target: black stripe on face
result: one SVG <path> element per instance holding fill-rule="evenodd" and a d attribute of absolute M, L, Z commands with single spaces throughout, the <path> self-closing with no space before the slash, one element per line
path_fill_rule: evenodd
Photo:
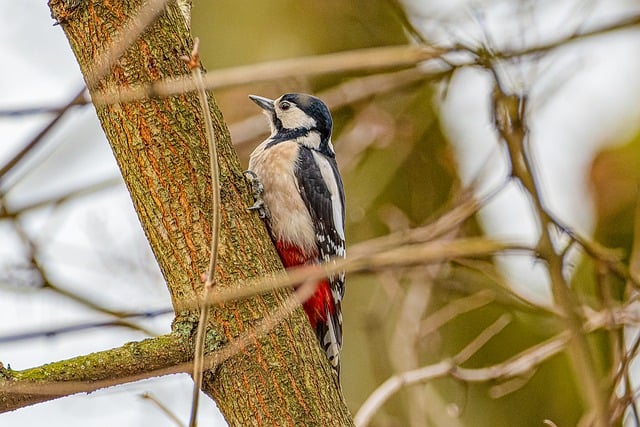
<path fill-rule="evenodd" d="M 282 142 L 290 141 L 299 138 L 308 136 L 313 130 L 301 128 L 291 129 L 284 129 L 280 127 L 275 135 L 271 137 L 267 147 L 268 148 Z"/>
<path fill-rule="evenodd" d="M 315 129 L 319 132 L 322 140 L 329 140 L 332 132 L 332 117 L 327 107 L 322 100 L 314 96 L 306 94 L 285 94 L 280 99 L 294 104 L 307 115 L 315 119 L 316 123 Z"/>

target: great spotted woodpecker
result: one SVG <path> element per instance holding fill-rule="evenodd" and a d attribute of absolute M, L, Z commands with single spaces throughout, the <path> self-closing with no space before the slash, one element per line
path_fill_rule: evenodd
<path fill-rule="evenodd" d="M 263 194 L 258 196 L 253 208 L 260 210 L 282 261 L 285 267 L 324 262 L 345 257 L 344 217 L 345 213 L 344 191 L 331 140 L 332 118 L 326 105 L 319 98 L 306 94 L 286 94 L 274 100 L 250 94 L 250 99 L 263 109 L 269 120 L 271 135 L 254 150 L 250 156 L 248 176 L 253 178 L 253 187 Z M 339 373 L 340 367 L 340 351 L 342 344 L 342 322 L 341 303 L 344 293 L 344 272 L 330 276 L 319 283 L 313 296 L 304 303 L 303 307 L 320 344 L 333 368 Z"/>

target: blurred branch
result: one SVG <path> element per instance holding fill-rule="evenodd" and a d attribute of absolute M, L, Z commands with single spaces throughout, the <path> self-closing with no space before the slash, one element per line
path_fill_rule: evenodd
<path fill-rule="evenodd" d="M 38 271 L 43 275 L 43 281 L 42 289 L 47 289 L 59 295 L 67 298 L 86 307 L 101 313 L 115 317 L 119 319 L 115 321 L 120 326 L 129 328 L 133 330 L 137 330 L 149 336 L 155 335 L 153 332 L 135 323 L 122 320 L 125 316 L 123 316 L 124 312 L 110 309 L 85 297 L 68 290 L 55 285 L 50 282 L 46 274 L 37 266 Z"/>
<path fill-rule="evenodd" d="M 542 53 L 562 47 L 566 46 L 567 44 L 591 37 L 603 35 L 612 32 L 632 28 L 640 25 L 640 14 L 634 14 L 629 16 L 620 18 L 608 23 L 599 25 L 592 28 L 577 32 L 567 37 L 562 37 L 550 42 L 519 50 L 507 50 L 500 52 L 494 52 L 496 58 L 501 59 L 510 59 L 516 57 L 520 57 Z"/>
<path fill-rule="evenodd" d="M 504 142 L 508 152 L 512 176 L 519 181 L 531 198 L 534 211 L 541 229 L 536 251 L 541 259 L 545 260 L 550 278 L 555 302 L 561 310 L 566 326 L 572 337 L 569 353 L 573 362 L 574 378 L 582 385 L 580 389 L 586 399 L 588 406 L 594 413 L 596 426 L 603 427 L 607 426 L 607 400 L 604 396 L 596 372 L 595 363 L 582 326 L 577 299 L 569 287 L 564 275 L 564 254 L 558 253 L 554 247 L 552 233 L 557 225 L 548 213 L 542 199 L 540 187 L 536 177 L 534 164 L 526 148 L 528 140 L 528 130 L 526 122 L 526 97 L 506 93 L 495 71 L 491 69 L 495 78 L 492 110 L 494 114 L 494 123 L 499 135 Z"/>
<path fill-rule="evenodd" d="M 275 289 L 295 286 L 308 280 L 320 280 L 328 275 L 343 271 L 347 273 L 360 273 L 433 264 L 456 258 L 489 256 L 498 253 L 523 252 L 533 252 L 532 248 L 519 244 L 493 241 L 482 238 L 462 238 L 448 241 L 434 241 L 372 252 L 367 246 L 366 242 L 353 246 L 347 259 L 330 261 L 328 263 L 311 265 L 293 268 L 265 277 L 247 281 L 242 288 L 232 289 L 216 289 L 210 296 L 208 303 L 213 304 L 244 298 L 268 292 Z M 198 307 L 198 301 L 191 300 L 185 300 L 185 307 Z"/>
<path fill-rule="evenodd" d="M 0 184 L 2 183 L 6 174 L 11 170 L 29 153 L 42 142 L 44 138 L 49 132 L 60 120 L 70 108 L 77 104 L 78 100 L 84 98 L 85 88 L 83 87 L 76 95 L 72 97 L 70 101 L 58 111 L 57 115 L 29 142 L 26 144 L 4 164 L 0 168 Z"/>
<path fill-rule="evenodd" d="M 62 113 L 71 106 L 83 106 L 91 104 L 91 100 L 85 96 L 85 90 L 83 93 L 72 101 L 70 105 L 66 104 L 62 106 L 50 107 L 33 107 L 4 109 L 0 110 L 0 117 L 14 118 L 23 116 L 47 114 L 60 114 Z"/>
<path fill-rule="evenodd" d="M 122 320 L 121 312 L 107 308 L 85 297 L 68 290 L 55 285 L 49 276 L 45 267 L 41 262 L 38 256 L 36 245 L 25 230 L 19 221 L 12 221 L 12 225 L 27 247 L 29 260 L 29 267 L 33 269 L 39 275 L 41 283 L 41 289 L 47 289 L 54 292 L 59 295 L 65 297 L 93 310 L 115 317 L 120 318 L 119 325 L 143 332 L 147 335 L 155 335 L 145 328 L 134 323 Z"/>
<path fill-rule="evenodd" d="M 427 79 L 431 76 L 418 68 L 411 69 L 362 77 L 354 78 L 317 94 L 332 111 L 356 103 L 364 101 L 373 96 L 393 91 Z M 238 122 L 232 124 L 229 129 L 232 136 L 234 146 L 238 147 L 254 141 L 258 137 L 266 133 L 268 129 L 264 125 L 264 116 L 261 112 Z"/>
<path fill-rule="evenodd" d="M 15 334 L 0 336 L 0 344 L 15 342 L 38 338 L 58 336 L 64 334 L 87 330 L 88 329 L 107 327 L 124 327 L 131 328 L 131 324 L 123 322 L 121 319 L 137 317 L 147 319 L 168 314 L 173 313 L 173 309 L 168 308 L 152 310 L 138 312 L 125 313 L 125 312 L 120 313 L 118 320 L 82 323 L 68 326 Z"/>
<path fill-rule="evenodd" d="M 304 76 L 313 76 L 356 71 L 376 71 L 413 66 L 420 62 L 439 57 L 443 51 L 433 47 L 394 46 L 386 47 L 362 49 L 329 54 L 274 61 L 207 72 L 204 79 L 207 90 L 249 83 Z M 180 78 L 168 79 L 144 85 L 122 88 L 117 92 L 101 92 L 92 97 L 94 104 L 98 105 L 129 102 L 148 97 L 165 97 L 195 91 L 196 87 L 189 76 Z"/>
<path fill-rule="evenodd" d="M 489 288 L 494 294 L 496 302 L 500 304 L 506 304 L 514 307 L 521 311 L 540 313 L 541 311 L 559 316 L 561 312 L 552 305 L 543 304 L 537 301 L 533 301 L 520 293 L 515 289 L 513 289 L 506 279 L 498 272 L 496 266 L 491 260 L 461 259 L 457 259 L 452 262 L 463 269 L 473 273 L 477 273 L 495 284 L 496 288 Z"/>
<path fill-rule="evenodd" d="M 152 394 L 148 392 L 144 392 L 141 396 L 141 398 L 151 401 L 152 403 L 176 425 L 179 427 L 186 427 L 175 414 L 171 410 Z"/>
<path fill-rule="evenodd" d="M 457 299 L 446 305 L 428 316 L 420 322 L 420 336 L 424 337 L 434 332 L 450 321 L 464 313 L 475 310 L 487 305 L 495 300 L 495 292 L 488 290 L 483 290 L 466 297 Z"/>
<path fill-rule="evenodd" d="M 397 375 L 388 379 L 371 394 L 359 409 L 354 419 L 356 427 L 364 427 L 368 425 L 371 418 L 378 409 L 395 393 L 406 386 L 427 382 L 437 378 L 441 378 L 449 375 L 460 380 L 470 382 L 482 382 L 496 379 L 513 377 L 525 374 L 536 366 L 564 350 L 570 336 L 566 331 L 541 344 L 530 348 L 504 362 L 484 368 L 470 369 L 457 366 L 454 358 Z"/>
<path fill-rule="evenodd" d="M 58 206 L 76 198 L 91 194 L 97 192 L 115 187 L 123 182 L 121 177 L 117 177 L 115 178 L 110 178 L 82 188 L 71 190 L 64 194 L 50 198 L 37 201 L 10 209 L 6 208 L 6 203 L 0 199 L 0 219 L 14 219 L 23 213 L 27 212 L 51 205 Z"/>
<path fill-rule="evenodd" d="M 457 64 L 447 61 L 453 68 L 475 65 L 484 61 L 484 54 L 471 48 L 458 46 L 448 49 L 424 45 L 419 47 L 413 46 L 399 46 L 365 49 L 261 63 L 219 70 L 209 71 L 205 77 L 205 85 L 207 89 L 213 89 L 238 85 L 293 77 L 323 75 L 335 73 L 357 71 L 367 71 L 403 67 L 411 67 L 425 61 L 441 58 L 448 53 L 467 52 L 473 53 L 476 59 L 466 59 Z M 183 77 L 120 90 L 118 93 L 104 92 L 92 96 L 95 105 L 129 102 L 147 97 L 165 97 L 197 90 L 189 77 Z M 551 42 L 519 50 L 492 53 L 494 59 L 508 59 L 536 54 L 555 49 L 574 41 L 636 26 L 640 23 L 640 16 L 635 15 Z M 441 70 L 424 71 L 425 76 L 442 74 Z"/>
<path fill-rule="evenodd" d="M 193 372 L 191 341 L 182 336 L 178 331 L 170 334 L 137 342 L 127 343 L 120 347 L 20 371 L 0 369 L 0 412 L 4 412 L 41 402 L 81 392 L 87 392 L 161 375 Z M 315 292 L 317 280 L 307 280 L 292 293 L 274 312 L 270 313 L 254 326 L 226 345 L 206 355 L 204 361 L 206 369 L 212 369 L 247 348 L 258 343 L 258 338 L 268 333 L 295 310 Z M 219 342 L 213 344 L 213 349 L 224 344 Z M 188 334 L 192 331 L 181 331 Z"/>

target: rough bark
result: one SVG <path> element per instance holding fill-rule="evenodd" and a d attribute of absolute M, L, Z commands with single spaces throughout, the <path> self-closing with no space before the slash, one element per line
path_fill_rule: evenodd
<path fill-rule="evenodd" d="M 168 285 L 177 317 L 173 327 L 181 329 L 174 336 L 183 337 L 191 348 L 196 316 L 188 304 L 202 292 L 201 275 L 207 267 L 211 234 L 209 163 L 202 118 L 196 94 L 188 93 L 162 99 L 145 99 L 125 104 L 97 106 L 96 110 L 128 187 L 136 210 Z M 352 425 L 351 420 L 332 372 L 320 350 L 301 310 L 297 311 L 265 336 L 255 339 L 238 354 L 205 375 L 204 392 L 213 397 L 231 425 Z M 211 110 L 217 135 L 222 191 L 220 251 L 216 275 L 218 286 L 241 286 L 242 280 L 266 274 L 282 267 L 261 222 L 246 210 L 250 200 L 239 163 L 217 105 L 209 93 Z M 115 91 L 119 88 L 187 74 L 189 70 L 180 57 L 190 53 L 192 43 L 187 23 L 176 2 L 171 1 L 158 18 L 112 67 L 107 76 L 89 90 L 92 94 L 100 90 Z M 93 64 L 125 22 L 133 17 L 143 0 L 101 1 L 76 1 L 50 0 L 51 11 L 60 22 L 85 76 L 91 71 Z M 276 309 L 288 293 L 279 291 L 273 293 L 215 307 L 211 311 L 207 351 L 226 345 Z"/>

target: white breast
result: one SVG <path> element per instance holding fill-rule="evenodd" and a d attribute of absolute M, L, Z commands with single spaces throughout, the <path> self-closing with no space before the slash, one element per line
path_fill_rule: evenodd
<path fill-rule="evenodd" d="M 298 150 L 298 143 L 291 141 L 282 142 L 265 149 L 269 139 L 258 146 L 251 154 L 248 168 L 259 177 L 264 187 L 264 202 L 271 214 L 270 227 L 275 240 L 290 242 L 300 246 L 308 255 L 317 254 L 315 234 L 310 215 L 300 195 L 294 171 Z"/>

